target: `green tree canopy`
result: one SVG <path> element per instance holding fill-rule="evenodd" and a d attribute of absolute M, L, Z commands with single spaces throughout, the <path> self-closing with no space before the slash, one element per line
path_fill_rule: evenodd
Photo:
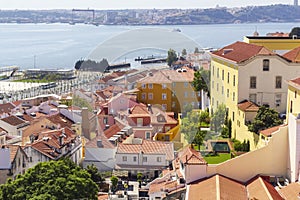
<path fill-rule="evenodd" d="M 171 49 L 169 49 L 168 53 L 167 62 L 169 66 L 171 66 L 173 62 L 177 61 L 177 55 L 175 50 Z"/>
<path fill-rule="evenodd" d="M 258 111 L 256 116 L 253 122 L 250 124 L 248 126 L 249 131 L 259 134 L 260 131 L 282 124 L 283 122 L 279 117 L 279 116 L 278 112 L 273 109 L 269 108 L 265 106 L 261 106 Z"/>
<path fill-rule="evenodd" d="M 293 35 L 297 35 L 295 36 L 300 37 L 300 27 L 294 27 L 289 34 L 289 37 L 293 37 Z"/>
<path fill-rule="evenodd" d="M 187 53 L 186 49 L 183 49 L 181 53 L 182 56 L 186 56 L 187 54 Z"/>
<path fill-rule="evenodd" d="M 194 78 L 192 84 L 194 88 L 197 91 L 202 91 L 200 90 L 206 91 L 209 97 L 210 92 L 209 94 L 210 85 L 209 87 L 210 79 L 210 72 L 206 70 L 201 69 L 201 70 L 195 72 L 194 74 Z"/>
<path fill-rule="evenodd" d="M 79 167 L 69 159 L 63 159 L 58 161 L 42 162 L 36 165 L 35 167 L 28 169 L 24 175 L 19 175 L 13 182 L 11 179 L 7 181 L 7 183 L 0 186 L 0 199 L 19 200 L 29 199 L 32 200 L 54 200 L 89 199 L 97 199 L 97 194 L 98 190 L 97 185 L 93 182 L 89 173 Z"/>
<path fill-rule="evenodd" d="M 189 112 L 188 112 L 186 117 L 182 119 L 181 129 L 181 133 L 183 133 L 186 140 L 191 144 L 193 143 L 198 145 L 199 147 L 199 149 L 201 144 L 202 144 L 207 133 L 206 131 L 201 131 L 201 123 L 200 119 L 201 115 L 201 112 L 197 111 L 191 111 Z"/>
<path fill-rule="evenodd" d="M 226 106 L 224 104 L 220 104 L 222 105 L 219 105 L 214 113 L 213 113 L 211 121 L 213 127 L 215 132 L 221 132 L 225 122 L 226 114 Z"/>

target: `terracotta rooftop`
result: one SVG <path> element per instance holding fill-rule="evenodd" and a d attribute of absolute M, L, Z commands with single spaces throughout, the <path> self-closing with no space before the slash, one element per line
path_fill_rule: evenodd
<path fill-rule="evenodd" d="M 190 200 L 212 199 L 218 199 L 239 200 L 248 199 L 247 194 L 246 188 L 243 184 L 231 179 L 225 177 L 220 175 L 214 175 L 214 176 L 196 183 L 191 184 L 188 189 L 188 197 L 186 197 Z"/>
<path fill-rule="evenodd" d="M 62 128 L 66 127 L 71 128 L 71 127 L 73 123 L 72 121 L 62 115 L 63 114 L 57 113 L 59 114 L 52 115 L 47 117 L 48 120 L 57 125 L 59 124 L 60 126 L 60 128 Z"/>
<path fill-rule="evenodd" d="M 24 124 L 27 122 L 23 120 L 18 117 L 17 117 L 13 115 L 10 116 L 6 117 L 7 118 L 2 118 L 1 120 L 13 126 L 17 126 L 23 124 Z"/>
<path fill-rule="evenodd" d="M 129 117 L 150 117 L 149 111 L 147 110 L 147 106 L 143 104 L 139 104 L 137 105 L 136 105 L 131 108 L 130 107 L 130 112 Z"/>
<path fill-rule="evenodd" d="M 138 153 L 151 154 L 166 154 L 166 160 L 170 161 L 174 159 L 174 154 L 173 143 L 156 141 L 143 140 L 141 144 L 128 144 L 118 143 L 117 153 L 140 154 Z"/>
<path fill-rule="evenodd" d="M 276 55 L 276 54 L 266 48 L 265 47 L 252 44 L 244 43 L 246 42 L 240 42 L 238 41 L 234 43 L 224 47 L 221 49 L 212 53 L 212 55 L 217 56 L 236 62 L 236 63 L 240 63 L 250 59 L 250 58 L 254 57 L 258 55 Z"/>
<path fill-rule="evenodd" d="M 183 149 L 183 150 L 178 153 L 178 157 L 183 164 L 194 165 L 206 165 L 207 163 L 201 155 L 200 152 L 199 152 L 194 149 L 193 149 L 189 146 L 188 146 Z"/>
<path fill-rule="evenodd" d="M 164 75 L 166 74 L 162 72 L 163 70 L 159 71 L 153 73 L 149 75 L 144 78 L 141 79 L 137 82 L 142 83 L 152 83 L 156 84 L 167 83 L 171 83 L 171 81 L 168 76 Z"/>
<path fill-rule="evenodd" d="M 106 130 L 105 129 L 104 134 L 108 139 L 114 135 L 125 127 L 124 125 L 118 122 L 115 122 L 117 123 L 111 126 Z"/>
<path fill-rule="evenodd" d="M 288 81 L 289 85 L 290 85 L 298 89 L 300 89 L 300 77 L 299 77 L 297 78 L 296 78 L 292 80 Z"/>
<path fill-rule="evenodd" d="M 0 113 L 10 113 L 12 109 L 13 110 L 16 106 L 15 105 L 9 102 L 9 103 L 0 104 Z"/>
<path fill-rule="evenodd" d="M 177 180 L 165 180 L 167 181 L 163 181 L 155 183 L 150 184 L 150 185 L 149 189 L 148 194 L 151 194 L 160 192 L 164 192 L 168 193 L 181 188 L 185 186 L 183 185 L 179 185 Z"/>
<path fill-rule="evenodd" d="M 298 48 L 293 49 L 282 55 L 282 57 L 283 57 L 291 62 L 298 63 L 300 62 L 300 47 L 296 47 Z"/>
<path fill-rule="evenodd" d="M 243 111 L 250 112 L 257 112 L 259 110 L 259 106 L 256 104 L 252 102 L 247 100 L 244 100 L 239 103 L 238 104 L 238 108 Z"/>
<path fill-rule="evenodd" d="M 296 183 L 292 183 L 279 190 L 279 192 L 281 195 L 283 197 L 288 200 L 291 199 L 299 199 L 300 187 L 300 183 L 298 182 L 294 182 Z"/>
<path fill-rule="evenodd" d="M 273 186 L 267 181 L 264 178 L 260 177 L 256 177 L 247 184 L 247 188 L 248 194 L 249 199 L 262 199 L 283 200 L 283 199 Z"/>
<path fill-rule="evenodd" d="M 59 157 L 61 154 L 56 150 L 64 147 L 64 146 L 73 142 L 77 136 L 76 135 L 73 131 L 67 128 L 62 128 L 64 129 L 49 131 L 41 133 L 38 135 L 38 139 L 31 144 L 26 145 L 29 146 L 38 151 L 51 159 L 55 159 Z M 59 137 L 64 134 L 63 144 L 61 145 L 59 142 Z"/>
<path fill-rule="evenodd" d="M 286 123 L 285 125 L 281 125 L 273 127 L 260 131 L 260 135 L 261 134 L 267 137 L 271 136 L 274 132 L 278 131 L 280 127 L 288 126 L 287 125 Z"/>

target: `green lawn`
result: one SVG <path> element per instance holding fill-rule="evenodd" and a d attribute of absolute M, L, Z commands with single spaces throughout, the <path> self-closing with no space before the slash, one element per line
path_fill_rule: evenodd
<path fill-rule="evenodd" d="M 231 157 L 230 153 L 220 153 L 216 156 L 205 156 L 204 158 L 208 163 L 209 164 L 216 164 L 221 163 L 227 160 L 231 159 Z"/>

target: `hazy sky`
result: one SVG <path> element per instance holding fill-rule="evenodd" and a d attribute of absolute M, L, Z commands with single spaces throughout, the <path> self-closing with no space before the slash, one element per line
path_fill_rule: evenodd
<path fill-rule="evenodd" d="M 272 0 L 268 1 L 264 0 L 0 0 L 0 9 L 51 9 L 68 8 L 66 9 L 75 8 L 82 8 L 105 9 L 115 9 L 138 8 L 201 8 L 214 7 L 217 5 L 221 6 L 234 7 L 241 7 L 251 5 L 260 5 L 283 4 L 293 4 L 293 0 Z"/>

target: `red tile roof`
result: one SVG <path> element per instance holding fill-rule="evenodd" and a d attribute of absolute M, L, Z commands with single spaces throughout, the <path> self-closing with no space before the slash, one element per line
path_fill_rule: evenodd
<path fill-rule="evenodd" d="M 290 62 L 299 63 L 300 61 L 300 47 L 296 47 L 298 48 L 293 49 L 286 53 L 281 56 L 283 57 L 290 61 Z"/>
<path fill-rule="evenodd" d="M 9 102 L 9 103 L 0 104 L 0 113 L 10 113 L 12 109 L 13 110 L 16 106 L 15 105 Z"/>
<path fill-rule="evenodd" d="M 212 53 L 213 56 L 217 56 L 239 63 L 243 62 L 258 55 L 276 55 L 276 54 L 266 48 L 265 47 L 252 44 L 244 43 L 246 42 L 240 42 L 238 41 L 223 48 L 219 50 Z"/>
<path fill-rule="evenodd" d="M 6 117 L 7 118 L 2 118 L 1 120 L 13 126 L 17 126 L 23 124 L 24 124 L 27 122 L 23 120 L 18 117 L 17 117 L 13 115 L 10 116 Z"/>
<path fill-rule="evenodd" d="M 278 131 L 280 127 L 283 127 L 288 125 L 286 124 L 282 125 L 281 125 L 273 127 L 260 131 L 260 135 L 261 134 L 267 137 L 272 135 L 274 132 Z"/>
<path fill-rule="evenodd" d="M 194 149 L 193 149 L 189 146 L 188 146 L 183 149 L 183 150 L 178 153 L 178 157 L 183 164 L 192 165 L 206 165 L 207 163 L 201 155 L 200 152 L 199 152 Z"/>
<path fill-rule="evenodd" d="M 251 112 L 257 112 L 259 110 L 259 106 L 256 104 L 247 100 L 243 100 L 245 101 L 240 101 L 242 102 L 238 103 L 238 108 L 243 111 L 249 112 L 253 111 Z"/>
<path fill-rule="evenodd" d="M 63 114 L 57 113 L 59 114 L 52 115 L 47 117 L 48 120 L 57 125 L 60 125 L 60 128 L 62 128 L 66 127 L 71 128 L 71 127 L 73 123 L 72 121 L 62 115 Z"/>
<path fill-rule="evenodd" d="M 132 153 L 137 154 L 141 153 L 148 154 L 166 154 L 166 158 L 169 162 L 170 161 L 174 159 L 174 154 L 173 143 L 166 142 L 154 141 L 143 140 L 141 144 L 128 144 L 118 143 L 117 153 L 128 153 L 128 154 Z"/>
<path fill-rule="evenodd" d="M 186 197 L 190 200 L 211 199 L 218 199 L 239 200 L 248 199 L 247 194 L 246 188 L 243 184 L 236 181 L 223 176 L 218 174 L 213 176 L 202 181 L 195 183 L 193 183 L 189 186 L 188 197 Z"/>
<path fill-rule="evenodd" d="M 257 177 L 253 179 L 247 184 L 247 188 L 249 200 L 250 199 L 269 199 L 280 200 L 284 200 L 271 184 L 261 177 Z"/>
<path fill-rule="evenodd" d="M 294 182 L 296 183 L 292 183 L 279 190 L 279 192 L 284 198 L 288 200 L 293 199 L 299 199 L 300 187 L 300 183 L 298 182 Z"/>
<path fill-rule="evenodd" d="M 294 84 L 300 85 L 300 77 L 297 78 L 289 81 L 291 82 L 296 83 Z"/>
<path fill-rule="evenodd" d="M 114 135 L 118 133 L 116 132 L 118 132 L 125 127 L 124 125 L 118 122 L 115 122 L 117 123 L 113 125 L 106 130 L 105 129 L 104 134 L 108 139 Z"/>

